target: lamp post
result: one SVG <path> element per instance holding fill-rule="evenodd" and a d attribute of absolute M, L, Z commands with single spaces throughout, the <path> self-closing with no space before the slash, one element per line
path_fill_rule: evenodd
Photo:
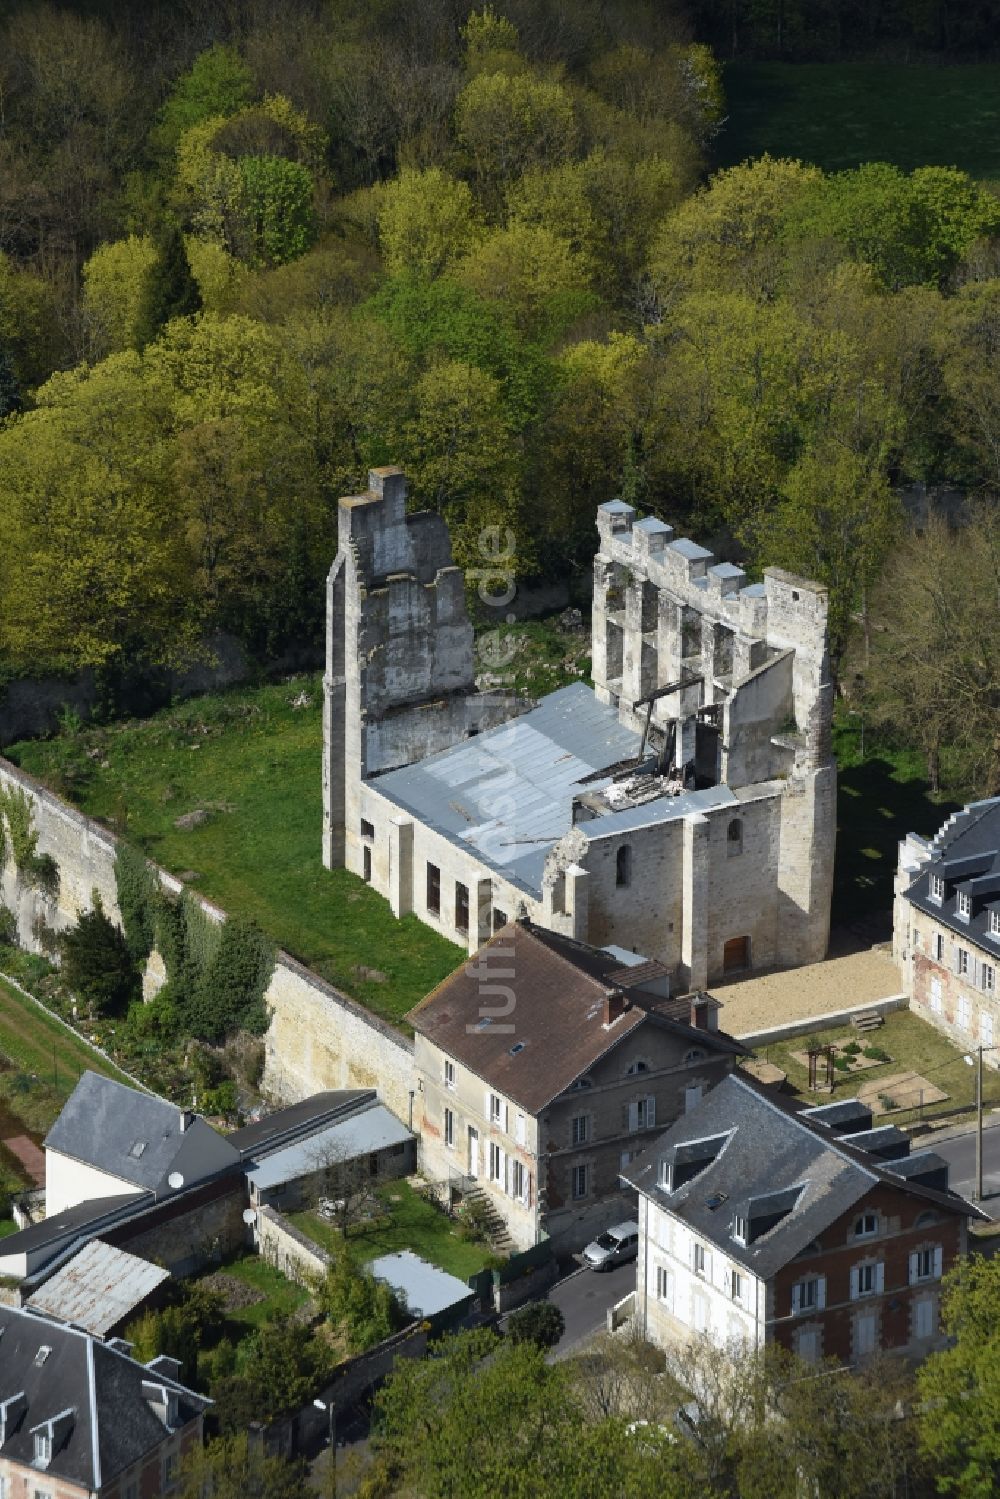
<path fill-rule="evenodd" d="M 315 1408 L 328 1411 L 328 1432 L 330 1452 L 329 1487 L 330 1499 L 336 1499 L 337 1488 L 336 1469 L 336 1408 L 334 1402 L 327 1402 L 317 1398 L 313 1402 Z"/>
<path fill-rule="evenodd" d="M 976 1110 L 976 1131 L 975 1176 L 973 1195 L 973 1202 L 981 1203 L 983 1196 L 983 1054 L 985 1049 L 994 1050 L 980 1045 L 976 1048 L 975 1056 L 965 1054 L 964 1059 L 967 1064 L 976 1068 L 975 1106 Z"/>

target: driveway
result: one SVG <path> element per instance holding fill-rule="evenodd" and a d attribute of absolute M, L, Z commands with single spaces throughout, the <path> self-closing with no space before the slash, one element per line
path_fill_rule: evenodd
<path fill-rule="evenodd" d="M 573 1272 L 551 1288 L 547 1299 L 559 1307 L 563 1314 L 566 1326 L 562 1339 L 553 1351 L 553 1357 L 559 1358 L 573 1352 L 591 1337 L 606 1328 L 606 1315 L 611 1306 L 635 1290 L 636 1264 L 634 1260 L 606 1271 L 596 1272 L 588 1268 Z"/>

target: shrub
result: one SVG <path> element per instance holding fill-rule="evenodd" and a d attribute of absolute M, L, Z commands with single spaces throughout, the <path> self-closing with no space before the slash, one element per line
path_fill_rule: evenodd
<path fill-rule="evenodd" d="M 488 1230 L 491 1211 L 486 1203 L 474 1198 L 464 1200 L 459 1210 L 459 1224 L 458 1231 L 459 1237 L 465 1240 L 484 1240 L 488 1238 Z"/>
<path fill-rule="evenodd" d="M 17 946 L 18 932 L 16 914 L 0 902 L 0 945 Z"/>
<path fill-rule="evenodd" d="M 529 1303 L 513 1312 L 507 1322 L 507 1335 L 513 1343 L 531 1342 L 543 1351 L 553 1348 L 559 1341 L 565 1329 L 565 1320 L 562 1312 L 555 1304 L 547 1301 L 538 1301 Z"/>
<path fill-rule="evenodd" d="M 95 890 L 93 910 L 82 913 L 75 927 L 62 934 L 60 941 L 64 979 L 69 988 L 87 1003 L 92 1013 L 103 1015 L 123 1015 L 138 991 L 138 974 L 124 934 L 107 916 Z"/>
<path fill-rule="evenodd" d="M 879 1100 L 885 1112 L 890 1112 L 899 1108 L 898 1102 L 892 1095 L 886 1094 L 879 1094 Z"/>
<path fill-rule="evenodd" d="M 843 1054 L 854 1057 L 860 1054 L 862 1049 L 859 1043 L 855 1041 L 851 1041 L 840 1047 Z"/>
<path fill-rule="evenodd" d="M 887 1062 L 891 1060 L 890 1056 L 882 1047 L 872 1045 L 865 1048 L 863 1054 L 867 1058 L 879 1062 Z"/>
<path fill-rule="evenodd" d="M 345 1330 L 350 1352 L 360 1353 L 389 1337 L 407 1323 L 408 1316 L 405 1306 L 389 1287 L 366 1271 L 355 1266 L 345 1252 L 338 1255 L 318 1289 L 317 1298 L 322 1309 L 333 1322 Z"/>
<path fill-rule="evenodd" d="M 835 1069 L 844 1072 L 850 1071 L 851 1063 L 849 1058 L 841 1055 L 835 1055 L 833 1062 Z"/>

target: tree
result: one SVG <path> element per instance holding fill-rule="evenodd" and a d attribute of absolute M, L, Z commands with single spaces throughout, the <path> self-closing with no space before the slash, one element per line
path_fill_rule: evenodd
<path fill-rule="evenodd" d="M 160 111 L 158 122 L 152 133 L 153 144 L 165 155 L 173 151 L 184 132 L 205 119 L 217 115 L 228 116 L 247 106 L 251 101 L 254 89 L 253 74 L 246 62 L 232 48 L 217 44 L 198 54 L 188 71 L 177 80 Z"/>
<path fill-rule="evenodd" d="M 460 145 L 466 150 L 487 202 L 497 204 L 510 183 L 532 166 L 554 165 L 569 158 L 576 147 L 578 135 L 572 100 L 562 85 L 521 74 L 512 75 L 502 72 L 484 72 L 475 76 L 458 97 L 456 108 L 456 131 Z"/>
<path fill-rule="evenodd" d="M 138 992 L 139 976 L 124 933 L 107 916 L 95 891 L 93 908 L 80 915 L 75 925 L 60 936 L 63 977 L 69 988 L 87 1004 L 92 1015 L 122 1015 Z"/>
<path fill-rule="evenodd" d="M 344 1333 L 351 1353 L 363 1352 L 388 1338 L 410 1321 L 405 1305 L 389 1286 L 377 1279 L 368 1271 L 354 1265 L 343 1247 L 337 1254 L 317 1290 L 318 1303 L 337 1331 Z"/>
<path fill-rule="evenodd" d="M 232 916 L 224 924 L 215 950 L 207 960 L 181 1008 L 182 1018 L 190 1028 L 191 1034 L 201 1040 L 217 1042 L 238 1030 L 245 1029 L 254 1034 L 264 1034 L 269 1018 L 263 998 L 274 968 L 274 949 L 255 922 Z"/>
<path fill-rule="evenodd" d="M 959 785 L 971 782 L 982 796 L 1000 792 L 1000 644 L 994 624 L 995 602 L 1000 592 L 1000 548 L 993 505 L 972 508 L 968 522 L 953 529 L 943 517 L 932 513 L 923 531 L 906 534 L 893 552 L 872 605 L 871 659 L 865 672 L 867 702 L 872 719 L 907 742 L 916 742 L 926 757 L 930 782 L 936 790 L 940 784 L 942 751 L 949 750 L 958 760 L 954 776 Z"/>
<path fill-rule="evenodd" d="M 438 167 L 422 171 L 405 168 L 380 191 L 378 215 L 378 234 L 386 264 L 391 275 L 409 272 L 428 277 L 438 276 L 470 248 L 478 231 L 471 191 L 466 183 L 450 176 Z"/>
<path fill-rule="evenodd" d="M 0 421 L 22 409 L 22 401 L 21 392 L 11 357 L 6 347 L 0 344 Z"/>
<path fill-rule="evenodd" d="M 554 1348 L 565 1331 L 565 1320 L 560 1308 L 550 1301 L 536 1301 L 519 1308 L 510 1315 L 506 1329 L 507 1337 L 514 1343 L 529 1342 L 542 1351 Z"/>
<path fill-rule="evenodd" d="M 135 346 L 139 335 L 139 320 L 148 291 L 150 278 L 158 264 L 160 253 L 150 237 L 131 235 L 124 239 L 100 246 L 83 266 L 83 311 L 88 327 L 88 339 L 91 354 L 99 358 Z"/>
<path fill-rule="evenodd" d="M 201 309 L 201 297 L 188 260 L 184 239 L 179 227 L 175 225 L 167 228 L 156 244 L 156 261 L 148 270 L 144 287 L 135 312 L 133 322 L 135 347 L 141 350 L 154 339 L 168 322 L 176 318 L 191 316 Z"/>
<path fill-rule="evenodd" d="M 292 1412 L 313 1398 L 331 1372 L 334 1360 L 330 1346 L 307 1326 L 277 1320 L 266 1323 L 240 1345 L 237 1374 L 223 1377 L 215 1387 L 216 1411 L 222 1431 L 228 1435 L 245 1430 L 250 1421 L 270 1421 L 287 1412 Z"/>
<path fill-rule="evenodd" d="M 542 226 L 515 223 L 484 238 L 453 271 L 456 279 L 483 298 L 497 300 L 505 309 L 524 338 L 549 345 L 597 301 L 589 290 L 585 266 L 567 241 Z"/>
<path fill-rule="evenodd" d="M 310 171 L 301 163 L 270 155 L 249 155 L 241 158 L 239 164 L 241 180 L 240 206 L 247 226 L 248 245 L 242 256 L 252 264 L 271 266 L 282 264 L 304 253 L 311 243 L 315 232 L 314 183 Z"/>
<path fill-rule="evenodd" d="M 942 1324 L 954 1345 L 930 1355 L 916 1375 L 922 1405 L 918 1419 L 920 1446 L 936 1472 L 938 1492 L 964 1499 L 992 1499 L 1000 1479 L 1000 1262 L 977 1255 L 956 1268 L 945 1278 L 942 1302 Z"/>
<path fill-rule="evenodd" d="M 246 1434 L 242 1433 L 212 1442 L 205 1447 L 194 1446 L 182 1465 L 179 1499 L 203 1499 L 208 1494 L 214 1499 L 300 1499 L 308 1490 L 308 1474 L 304 1459 L 289 1460 L 281 1456 L 268 1455 L 263 1446 L 251 1445 Z"/>

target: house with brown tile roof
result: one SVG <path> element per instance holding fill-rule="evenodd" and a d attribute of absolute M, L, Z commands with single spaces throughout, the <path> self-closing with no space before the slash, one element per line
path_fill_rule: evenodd
<path fill-rule="evenodd" d="M 478 1199 L 490 1214 L 497 1244 L 524 1249 L 549 1236 L 559 1250 L 579 1249 L 603 1228 L 630 1215 L 634 1201 L 619 1175 L 657 1132 L 693 1105 L 734 1067 L 745 1048 L 718 1028 L 718 1002 L 704 993 L 673 997 L 667 970 L 661 964 L 615 948 L 599 949 L 522 920 L 508 924 L 409 1014 L 415 1035 L 421 1170 L 452 1198 Z"/>

